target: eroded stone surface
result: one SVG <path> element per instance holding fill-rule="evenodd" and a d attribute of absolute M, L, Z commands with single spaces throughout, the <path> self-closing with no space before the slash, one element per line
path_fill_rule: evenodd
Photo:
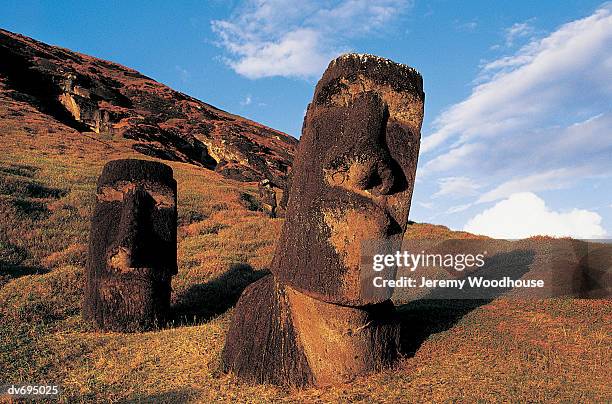
<path fill-rule="evenodd" d="M 275 189 L 269 179 L 264 179 L 258 183 L 258 187 L 259 197 L 263 207 L 265 211 L 271 218 L 275 218 L 277 215 L 277 198 Z"/>
<path fill-rule="evenodd" d="M 177 273 L 176 230 L 176 184 L 170 167 L 164 164 L 150 161 L 128 159 L 108 162 L 97 183 L 97 200 L 91 223 L 90 241 L 83 312 L 85 319 L 93 321 L 99 329 L 119 331 L 131 331 L 148 329 L 163 322 L 170 308 L 171 276 Z"/>
<path fill-rule="evenodd" d="M 272 265 L 272 271 L 278 278 L 292 287 L 313 297 L 332 303 L 356 306 L 381 302 L 372 300 L 361 291 L 359 279 L 359 250 L 361 241 L 369 239 L 401 239 L 406 228 L 418 156 L 424 97 L 421 76 L 414 69 L 372 56 L 348 55 L 332 61 L 317 86 L 306 116 L 298 153 L 293 168 L 291 195 L 287 208 L 286 220 Z"/>
<path fill-rule="evenodd" d="M 234 316 L 226 337 L 226 342 L 222 354 L 224 370 L 233 372 L 245 380 L 252 382 L 294 386 L 305 386 L 313 384 L 315 380 L 302 348 L 299 343 L 292 317 L 288 298 L 284 287 L 275 280 L 273 276 L 269 275 L 254 283 L 244 290 L 236 306 Z"/>
<path fill-rule="evenodd" d="M 312 298 L 285 285 L 285 293 L 289 301 L 292 321 L 296 333 L 298 346 L 302 347 L 315 384 L 319 386 L 331 385 L 349 381 L 357 375 L 379 370 L 392 364 L 396 357 L 399 340 L 399 328 L 394 318 L 394 305 L 389 301 L 364 308 L 349 307 L 328 303 Z"/>
<path fill-rule="evenodd" d="M 419 148 L 424 96 L 421 77 L 414 69 L 369 55 L 345 55 L 331 62 L 317 86 L 305 119 L 300 144 L 291 176 L 286 218 L 271 267 L 272 275 L 249 287 L 238 301 L 223 352 L 224 369 L 251 381 L 297 386 L 334 384 L 348 381 L 356 376 L 388 366 L 396 358 L 399 341 L 399 326 L 393 321 L 394 309 L 388 294 L 367 292 L 360 274 L 361 242 L 374 239 L 401 241 L 407 224 Z"/>
<path fill-rule="evenodd" d="M 222 356 L 225 371 L 232 371 L 247 381 L 301 387 L 312 385 L 324 386 L 345 382 L 360 374 L 378 370 L 391 364 L 396 357 L 399 338 L 399 330 L 393 318 L 394 308 L 390 302 L 362 308 L 355 308 L 326 303 L 308 296 L 278 282 L 270 275 L 249 286 L 243 293 L 236 307 L 234 317 L 227 336 Z"/>

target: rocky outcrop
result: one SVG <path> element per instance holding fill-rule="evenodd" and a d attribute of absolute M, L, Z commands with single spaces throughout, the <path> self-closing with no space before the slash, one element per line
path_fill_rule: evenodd
<path fill-rule="evenodd" d="M 374 239 L 401 242 L 407 225 L 418 157 L 424 100 L 421 75 L 412 68 L 374 56 L 349 54 L 332 61 L 317 85 L 312 102 L 308 107 L 299 148 L 293 168 L 286 217 L 271 267 L 272 274 L 249 287 L 238 302 L 223 352 L 224 368 L 247 380 L 285 385 L 323 385 L 344 382 L 360 374 L 380 369 L 394 362 L 398 349 L 399 327 L 393 320 L 394 309 L 388 291 L 374 292 L 361 271 L 361 242 Z"/>
<path fill-rule="evenodd" d="M 125 107 L 120 107 L 112 108 L 112 104 L 107 102 L 100 105 L 95 100 L 105 96 L 116 101 L 122 100 L 124 104 L 129 105 L 129 102 L 120 99 L 120 94 L 106 94 L 102 91 L 97 91 L 96 87 L 92 89 L 84 87 L 78 82 L 79 77 L 72 73 L 66 73 L 57 80 L 61 92 L 58 97 L 60 102 L 73 117 L 75 120 L 84 124 L 92 131 L 99 134 L 104 133 L 113 134 L 114 129 L 113 125 L 118 122 L 124 117 L 129 116 L 129 110 Z"/>
<path fill-rule="evenodd" d="M 259 197 L 262 204 L 264 210 L 271 218 L 275 218 L 277 215 L 277 197 L 275 189 L 270 181 L 265 179 L 258 183 L 258 187 Z"/>
<path fill-rule="evenodd" d="M 177 231 L 176 182 L 171 168 L 164 164 L 150 161 L 127 159 L 112 161 L 106 164 L 97 184 L 97 200 L 91 223 L 90 240 L 83 309 L 84 318 L 94 323 L 98 329 L 125 332 L 146 330 L 156 326 L 161 326 L 166 319 L 170 308 L 171 277 L 177 273 Z"/>
<path fill-rule="evenodd" d="M 174 90 L 124 66 L 42 43 L 4 30 L 0 31 L 0 92 L 14 100 L 25 102 L 67 126 L 82 132 L 91 132 L 129 139 L 133 149 L 141 153 L 167 160 L 181 161 L 215 170 L 227 177 L 242 181 L 259 181 L 266 178 L 280 186 L 284 184 L 298 140 L 285 134 L 224 111 Z"/>

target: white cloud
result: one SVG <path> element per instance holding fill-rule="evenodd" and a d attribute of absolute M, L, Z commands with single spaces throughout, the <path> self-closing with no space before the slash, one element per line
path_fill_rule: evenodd
<path fill-rule="evenodd" d="M 526 25 L 516 25 L 506 32 L 515 45 L 521 40 L 528 40 L 527 44 L 516 51 L 482 65 L 470 96 L 449 107 L 434 119 L 433 131 L 424 132 L 417 178 L 421 180 L 416 196 L 422 198 L 419 190 L 424 188 L 450 220 L 456 223 L 466 217 L 468 208 L 509 198 L 516 193 L 549 191 L 575 188 L 576 192 L 563 192 L 563 199 L 554 200 L 556 206 L 570 209 L 584 201 L 585 206 L 608 206 L 612 174 L 612 80 L 612 4 L 608 2 L 587 17 L 566 24 L 536 40 L 534 35 L 542 35 Z M 472 203 L 455 206 L 452 193 L 443 191 L 442 182 L 449 177 L 465 177 L 480 185 Z M 597 193 L 583 194 L 584 185 L 595 180 L 603 186 Z M 561 196 L 561 192 L 549 193 L 552 198 Z M 609 210 L 601 212 L 607 222 Z M 504 228 L 504 221 L 491 231 Z"/>
<path fill-rule="evenodd" d="M 537 191 L 559 189 L 569 186 L 569 181 L 572 177 L 572 171 L 568 169 L 557 169 L 513 179 L 503 183 L 495 188 L 481 195 L 477 201 L 477 203 L 489 202 L 504 198 L 517 193 L 531 191 Z"/>
<path fill-rule="evenodd" d="M 612 5 L 607 3 L 590 16 L 564 25 L 544 39 L 532 41 L 520 49 L 516 54 L 493 61 L 485 65 L 482 72 L 488 79 L 475 87 L 468 98 L 444 111 L 434 122 L 435 132 L 424 138 L 421 149 L 423 153 L 431 152 L 443 145 L 450 139 L 455 139 L 455 144 L 463 144 L 481 138 L 518 135 L 527 129 L 545 126 L 556 119 L 559 123 L 580 111 L 596 109 L 609 108 L 609 98 L 612 93 L 612 81 L 608 79 L 612 73 Z"/>
<path fill-rule="evenodd" d="M 411 7 L 411 0 L 336 0 L 332 1 L 304 0 L 245 0 L 229 19 L 211 21 L 212 30 L 219 36 L 219 43 L 229 54 L 226 63 L 239 74 L 252 79 L 275 76 L 309 78 L 319 76 L 330 60 L 345 50 L 348 39 L 372 34 L 384 29 L 401 14 Z"/>
<path fill-rule="evenodd" d="M 532 193 L 527 192 L 513 194 L 507 199 L 503 200 L 469 220 L 463 230 L 473 233 L 487 235 L 495 238 L 518 239 L 538 235 L 547 235 L 559 237 L 569 236 L 576 238 L 599 238 L 605 236 L 606 232 L 601 225 L 602 219 L 600 215 L 595 212 L 581 209 L 573 209 L 567 212 L 560 212 L 554 211 L 547 207 L 543 199 Z"/>
<path fill-rule="evenodd" d="M 440 155 L 426 163 L 420 173 L 422 175 L 426 175 L 431 172 L 442 171 L 447 171 L 468 161 L 475 154 L 484 151 L 483 145 L 477 144 L 467 144 L 451 149 L 448 153 Z"/>
<path fill-rule="evenodd" d="M 505 43 L 507 47 L 513 46 L 516 40 L 522 38 L 527 37 L 533 35 L 535 31 L 531 23 L 532 20 L 530 20 L 520 23 L 516 23 L 511 26 L 505 30 Z"/>
<path fill-rule="evenodd" d="M 242 106 L 246 106 L 251 104 L 252 102 L 252 97 L 251 95 L 247 95 L 240 103 Z"/>
<path fill-rule="evenodd" d="M 327 63 L 334 55 L 318 48 L 321 41 L 320 33 L 312 30 L 303 29 L 289 32 L 277 42 L 264 43 L 255 50 L 244 53 L 242 57 L 237 60 L 227 62 L 238 74 L 253 79 L 273 76 L 300 77 L 307 77 L 319 74 Z"/>
<path fill-rule="evenodd" d="M 418 205 L 428 210 L 433 209 L 434 206 L 432 202 L 417 202 Z"/>
<path fill-rule="evenodd" d="M 609 157 L 612 153 L 612 110 L 570 124 L 565 127 L 536 128 L 526 129 L 522 132 L 489 140 L 480 139 L 478 143 L 466 143 L 450 149 L 422 163 L 419 173 L 422 177 L 437 172 L 462 172 L 481 182 L 494 183 L 494 176 L 501 177 L 503 181 L 523 179 L 547 172 L 548 180 L 564 180 L 563 184 L 551 186 L 547 189 L 564 188 L 568 183 L 599 173 L 612 172 L 612 162 Z M 487 181 L 477 179 L 484 173 L 487 173 Z M 551 175 L 555 172 L 568 175 Z M 519 190 L 539 190 L 536 188 Z"/>
<path fill-rule="evenodd" d="M 540 150 L 550 156 L 561 156 L 564 158 L 574 155 L 581 155 L 590 160 L 595 159 L 601 150 L 605 153 L 599 157 L 609 157 L 609 152 L 612 148 L 612 108 L 611 110 L 597 114 L 587 119 L 570 125 L 566 129 L 556 131 L 556 137 L 555 142 L 551 142 L 547 144 L 540 145 Z"/>
<path fill-rule="evenodd" d="M 474 205 L 471 203 L 466 203 L 468 204 L 456 205 L 458 206 L 453 206 L 447 209 L 446 214 L 452 214 L 462 212 Z"/>
<path fill-rule="evenodd" d="M 460 31 L 471 32 L 475 31 L 479 24 L 475 21 L 471 21 L 462 23 L 460 23 L 457 21 L 455 21 L 456 29 Z"/>
<path fill-rule="evenodd" d="M 480 187 L 481 186 L 468 177 L 446 177 L 438 180 L 439 191 L 432 195 L 432 198 L 436 198 L 445 196 L 456 197 L 472 196 L 475 195 Z"/>

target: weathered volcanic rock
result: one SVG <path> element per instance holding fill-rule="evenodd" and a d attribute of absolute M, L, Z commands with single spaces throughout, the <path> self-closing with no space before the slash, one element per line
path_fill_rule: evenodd
<path fill-rule="evenodd" d="M 332 61 L 317 86 L 306 116 L 299 148 L 293 168 L 285 222 L 271 267 L 272 275 L 251 286 L 239 300 L 223 353 L 224 368 L 247 380 L 297 386 L 330 384 L 347 381 L 357 375 L 376 370 L 392 363 L 398 353 L 399 327 L 393 320 L 394 308 L 387 293 L 372 293 L 371 284 L 364 282 L 360 270 L 362 241 L 371 240 L 401 241 L 407 225 L 419 148 L 424 96 L 421 76 L 414 69 L 374 56 L 349 54 Z"/>
<path fill-rule="evenodd" d="M 244 379 L 252 382 L 285 385 L 306 386 L 314 383 L 314 378 L 304 352 L 299 344 L 296 327 L 293 323 L 289 301 L 284 287 L 275 280 L 273 276 L 269 275 L 252 284 L 244 290 L 237 304 L 223 351 L 223 366 L 225 371 L 232 371 Z"/>
<path fill-rule="evenodd" d="M 42 43 L 29 38 L 0 29 L 0 102 L 7 100 L 34 107 L 43 115 L 51 117 L 71 130 L 96 133 L 129 140 L 132 150 L 162 159 L 180 161 L 212 169 L 227 177 L 242 181 L 259 181 L 266 178 L 279 185 L 283 186 L 298 141 L 285 134 L 224 111 L 174 90 L 124 66 Z"/>
<path fill-rule="evenodd" d="M 277 211 L 277 199 L 276 192 L 273 186 L 269 180 L 265 179 L 258 183 L 258 187 L 259 197 L 266 213 L 272 218 L 276 217 Z"/>
<path fill-rule="evenodd" d="M 297 290 L 327 302 L 348 305 L 379 303 L 362 296 L 359 273 L 360 241 L 370 239 L 401 239 L 407 225 L 419 149 L 424 98 L 421 75 L 412 68 L 373 56 L 359 55 L 346 55 L 332 61 L 317 86 L 306 116 L 299 148 L 292 171 L 292 183 L 285 222 L 271 268 L 276 277 Z"/>
<path fill-rule="evenodd" d="M 99 329 L 125 332 L 149 329 L 157 324 L 162 324 L 167 316 L 170 304 L 171 278 L 177 271 L 177 233 L 176 182 L 171 168 L 165 164 L 143 160 L 128 159 L 111 161 L 106 165 L 97 183 L 97 202 L 92 216 L 83 313 L 85 319 L 93 321 Z"/>
<path fill-rule="evenodd" d="M 310 297 L 278 282 L 271 274 L 247 287 L 236 306 L 234 317 L 226 338 L 223 354 L 223 366 L 225 371 L 231 371 L 247 381 L 301 387 L 312 385 L 324 386 L 344 382 L 364 373 L 379 370 L 392 364 L 397 355 L 399 339 L 399 329 L 393 317 L 394 307 L 390 302 L 358 308 L 330 304 Z"/>

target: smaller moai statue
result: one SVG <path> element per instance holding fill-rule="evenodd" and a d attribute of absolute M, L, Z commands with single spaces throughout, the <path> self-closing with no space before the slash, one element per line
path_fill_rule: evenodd
<path fill-rule="evenodd" d="M 106 164 L 97 183 L 96 203 L 91 223 L 83 312 L 84 319 L 93 322 L 98 329 L 111 331 L 128 332 L 147 330 L 164 323 L 169 313 L 172 275 L 177 274 L 177 220 L 176 197 L 177 186 L 171 167 L 158 162 L 133 159 L 114 160 Z"/>
<path fill-rule="evenodd" d="M 265 211 L 271 218 L 275 218 L 277 213 L 277 207 L 276 192 L 273 187 L 272 183 L 268 179 L 264 179 L 258 183 L 258 187 L 259 195 L 262 205 Z"/>

